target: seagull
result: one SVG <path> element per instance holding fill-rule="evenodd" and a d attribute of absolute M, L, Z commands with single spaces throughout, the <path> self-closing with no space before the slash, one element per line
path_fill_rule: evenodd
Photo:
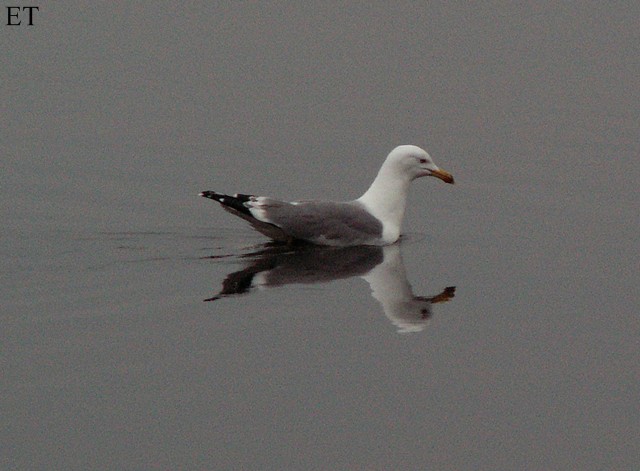
<path fill-rule="evenodd" d="M 438 167 L 426 151 L 414 145 L 401 145 L 390 152 L 368 190 L 358 199 L 345 202 L 321 201 L 300 201 L 286 202 L 269 197 L 246 194 L 229 195 L 212 191 L 203 191 L 198 195 L 217 201 L 227 211 L 246 220 L 258 231 L 274 240 L 290 243 L 302 241 L 314 244 L 341 247 L 364 245 L 384 246 L 395 243 L 400 236 L 410 182 L 418 178 L 430 175 L 450 184 L 455 183 L 452 175 Z"/>

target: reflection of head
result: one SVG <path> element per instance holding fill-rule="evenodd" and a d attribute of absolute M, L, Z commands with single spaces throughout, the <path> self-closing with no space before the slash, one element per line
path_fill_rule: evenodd
<path fill-rule="evenodd" d="M 406 271 L 403 263 L 398 245 L 393 245 L 384 248 L 384 260 L 363 278 L 370 284 L 372 295 L 382 306 L 385 314 L 393 324 L 397 326 L 399 333 L 417 332 L 423 330 L 432 314 L 431 307 L 433 303 L 446 301 L 453 297 L 455 291 L 454 287 L 447 288 L 437 296 L 431 297 L 414 296 L 406 275 Z"/>

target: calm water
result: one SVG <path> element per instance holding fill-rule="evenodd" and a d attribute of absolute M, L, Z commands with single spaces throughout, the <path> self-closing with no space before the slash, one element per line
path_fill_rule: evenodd
<path fill-rule="evenodd" d="M 161 6 L 154 2 L 94 5 L 64 1 L 40 7 L 32 26 L 2 27 L 2 122 L 1 349 L 2 469 L 380 469 L 528 469 L 635 470 L 640 464 L 640 357 L 638 199 L 640 140 L 640 7 L 630 4 L 517 7 L 491 2 L 475 7 L 395 5 L 391 7 L 204 4 Z M 402 241 L 393 247 L 297 251 L 275 246 L 196 193 L 206 189 L 260 193 L 283 198 L 352 199 L 364 192 L 389 150 L 404 142 L 424 146 L 440 166 L 455 175 L 456 186 L 425 178 L 413 184 Z"/>

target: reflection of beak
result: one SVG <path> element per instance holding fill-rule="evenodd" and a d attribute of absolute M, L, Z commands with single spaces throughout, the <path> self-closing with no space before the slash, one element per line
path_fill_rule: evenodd
<path fill-rule="evenodd" d="M 456 287 L 452 286 L 450 287 L 446 287 L 442 292 L 437 295 L 430 297 L 419 296 L 415 296 L 414 299 L 422 301 L 427 301 L 433 304 L 446 302 L 455 297 L 455 293 Z"/>
<path fill-rule="evenodd" d="M 430 299 L 432 303 L 440 303 L 449 301 L 449 300 L 455 296 L 455 287 L 446 287 L 442 292 L 435 296 L 434 296 Z"/>
<path fill-rule="evenodd" d="M 442 180 L 447 183 L 452 184 L 454 183 L 454 179 L 452 175 L 449 173 L 441 169 L 436 169 L 438 170 L 431 170 L 429 176 L 433 176 L 438 178 Z"/>

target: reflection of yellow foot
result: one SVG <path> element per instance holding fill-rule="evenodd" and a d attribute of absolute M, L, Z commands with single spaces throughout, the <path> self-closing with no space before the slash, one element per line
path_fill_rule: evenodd
<path fill-rule="evenodd" d="M 432 303 L 440 303 L 449 301 L 449 300 L 455 296 L 455 287 L 447 287 L 439 294 L 435 296 L 430 299 Z"/>

